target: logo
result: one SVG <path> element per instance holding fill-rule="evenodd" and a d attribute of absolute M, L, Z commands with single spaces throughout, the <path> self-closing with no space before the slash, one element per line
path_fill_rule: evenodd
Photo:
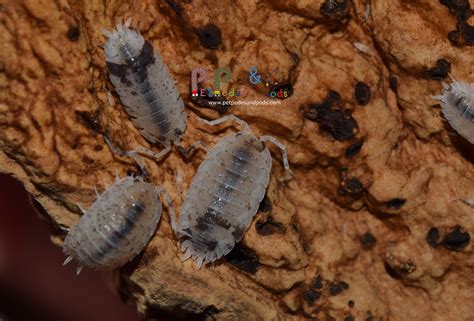
<path fill-rule="evenodd" d="M 208 80 L 208 73 L 206 67 L 200 66 L 191 70 L 191 95 L 194 97 L 232 97 L 247 97 L 248 91 L 244 88 L 237 88 L 233 87 L 226 91 L 221 89 L 221 85 L 229 83 L 232 78 L 232 73 L 229 67 L 218 67 L 214 73 L 213 80 L 213 88 L 202 88 L 204 83 Z M 285 99 L 292 95 L 291 87 L 277 81 L 272 80 L 271 76 L 275 70 L 273 72 L 267 73 L 265 81 L 262 81 L 262 75 L 258 73 L 258 68 L 251 66 L 249 70 L 249 76 L 248 81 L 251 86 L 262 87 L 266 96 L 272 98 Z"/>
<path fill-rule="evenodd" d="M 199 88 L 198 84 L 199 85 L 203 83 L 207 80 L 207 71 L 205 67 L 200 66 L 192 70 L 191 77 L 191 93 L 193 97 L 201 96 L 214 97 L 224 96 L 225 97 L 246 96 L 248 92 L 244 89 L 238 90 L 233 87 L 227 91 L 221 90 L 221 84 L 227 83 L 231 80 L 232 76 L 231 70 L 227 67 L 220 67 L 215 71 L 214 75 L 213 84 L 213 88 L 206 88 L 208 89 Z"/>

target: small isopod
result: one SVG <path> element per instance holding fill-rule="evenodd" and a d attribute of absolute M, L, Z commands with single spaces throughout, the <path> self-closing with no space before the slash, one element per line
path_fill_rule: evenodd
<path fill-rule="evenodd" d="M 433 98 L 439 100 L 444 115 L 449 123 L 459 134 L 465 138 L 472 144 L 474 144 L 474 83 L 458 82 L 454 80 L 451 84 L 442 83 L 443 87 L 442 95 L 437 96 L 433 96 Z"/>
<path fill-rule="evenodd" d="M 170 150 L 173 143 L 181 154 L 185 154 L 203 142 L 197 142 L 186 150 L 180 146 L 180 139 L 186 128 L 187 119 L 184 109 L 184 103 L 175 84 L 159 52 L 154 53 L 151 43 L 145 40 L 139 31 L 130 29 L 131 19 L 129 19 L 123 24 L 117 24 L 115 30 L 102 32 L 109 38 L 104 47 L 105 55 L 111 81 L 133 123 L 147 140 L 155 144 L 161 144 L 164 148 L 161 152 L 157 153 L 143 147 L 139 147 L 126 153 L 130 155 L 139 153 L 158 158 L 167 154 Z"/>
<path fill-rule="evenodd" d="M 181 250 L 185 253 L 181 260 L 185 260 L 190 257 L 197 262 L 198 269 L 205 263 L 212 262 L 229 253 L 236 243 L 240 241 L 255 215 L 262 200 L 269 182 L 272 163 L 271 153 L 264 143 L 269 140 L 281 149 L 285 169 L 289 171 L 286 149 L 284 145 L 271 136 L 263 136 L 258 139 L 251 131 L 247 123 L 233 115 L 229 115 L 213 121 L 200 120 L 209 125 L 216 125 L 231 119 L 239 123 L 243 127 L 242 131 L 225 137 L 211 150 L 206 155 L 191 183 L 181 208 L 178 222 L 171 216 L 172 227 L 181 243 Z"/>
<path fill-rule="evenodd" d="M 121 179 L 117 177 L 113 185 L 108 188 L 102 193 L 97 195 L 97 199 L 87 211 L 82 210 L 84 214 L 76 225 L 71 228 L 64 241 L 63 251 L 68 256 L 63 265 L 74 259 L 78 262 L 77 275 L 83 267 L 101 270 L 108 270 L 120 267 L 135 257 L 146 245 L 152 236 L 161 217 L 162 207 L 159 196 L 160 192 L 168 204 L 170 215 L 174 214 L 170 198 L 164 189 L 146 182 L 140 177 L 127 176 Z"/>

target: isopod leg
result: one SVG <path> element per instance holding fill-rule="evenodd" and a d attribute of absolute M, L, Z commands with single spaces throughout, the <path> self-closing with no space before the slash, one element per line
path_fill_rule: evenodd
<path fill-rule="evenodd" d="M 250 128 L 248 124 L 243 120 L 234 115 L 227 115 L 220 118 L 213 120 L 209 121 L 199 117 L 197 117 L 198 120 L 208 125 L 214 126 L 220 124 L 229 120 L 235 121 L 237 123 L 243 128 L 243 132 L 249 132 Z"/>
<path fill-rule="evenodd" d="M 208 149 L 208 148 L 206 144 L 202 141 L 196 141 L 196 142 L 192 144 L 192 145 L 186 148 L 182 147 L 180 144 L 180 143 L 175 144 L 177 150 L 183 158 L 184 157 L 187 161 L 191 155 L 192 152 L 199 147 L 203 148 L 207 153 Z"/>
<path fill-rule="evenodd" d="M 171 226 L 174 232 L 177 233 L 177 226 L 175 218 L 175 213 L 172 200 L 168 193 L 164 188 L 160 187 L 156 187 L 155 189 L 157 193 L 162 195 L 164 199 L 164 200 L 167 204 L 169 210 L 170 220 Z"/>
<path fill-rule="evenodd" d="M 169 153 L 171 149 L 171 144 L 166 145 L 164 149 L 157 153 L 149 149 L 143 147 L 139 147 L 135 149 L 128 151 L 124 151 L 118 148 L 112 144 L 108 137 L 104 136 L 104 140 L 112 151 L 114 153 L 119 155 L 133 158 L 140 168 L 142 172 L 146 175 L 148 174 L 145 164 L 143 160 L 139 155 L 140 154 L 145 155 L 151 158 L 160 159 L 165 155 Z"/>
<path fill-rule="evenodd" d="M 139 154 L 145 155 L 150 157 L 151 158 L 160 159 L 164 156 L 169 153 L 171 149 L 171 144 L 167 144 L 163 150 L 157 153 L 149 149 L 143 147 L 139 147 L 133 150 L 125 152 L 129 155 L 126 156 L 134 157 L 134 155 Z"/>
<path fill-rule="evenodd" d="M 78 203 L 76 203 L 76 204 L 82 213 L 85 214 L 86 212 L 86 210 Z"/>
<path fill-rule="evenodd" d="M 79 275 L 83 268 L 83 266 L 79 264 L 77 267 L 76 272 L 77 275 Z"/>
<path fill-rule="evenodd" d="M 261 136 L 260 140 L 263 142 L 269 141 L 274 144 L 280 149 L 282 153 L 283 163 L 285 170 L 289 171 L 290 170 L 289 165 L 287 153 L 285 145 L 276 139 L 275 137 L 267 135 L 263 135 L 265 136 Z"/>
<path fill-rule="evenodd" d="M 73 257 L 72 256 L 68 256 L 63 263 L 63 266 L 67 265 L 67 264 L 73 260 Z"/>
<path fill-rule="evenodd" d="M 176 195 L 173 199 L 173 200 L 178 196 L 180 196 L 182 200 L 183 199 L 182 190 L 183 182 L 184 178 L 182 174 L 178 168 L 175 172 L 175 181 L 176 191 Z"/>

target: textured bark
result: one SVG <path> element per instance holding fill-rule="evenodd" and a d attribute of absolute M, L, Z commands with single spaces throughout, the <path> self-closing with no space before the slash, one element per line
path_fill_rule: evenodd
<path fill-rule="evenodd" d="M 294 94 L 280 105 L 231 107 L 228 111 L 249 122 L 256 134 L 272 134 L 286 144 L 295 178 L 287 184 L 279 181 L 283 174 L 278 151 L 274 149 L 274 167 L 266 199 L 243 240 L 228 257 L 198 271 L 190 261 L 181 263 L 166 210 L 156 234 L 142 254 L 120 270 L 116 286 L 125 298 L 135 302 L 140 313 L 150 319 L 169 313 L 186 318 L 192 316 L 207 320 L 300 320 L 308 318 L 327 320 L 371 320 L 473 320 L 474 255 L 469 237 L 474 231 L 474 209 L 460 199 L 474 199 L 473 147 L 449 128 L 432 96 L 439 93 L 449 70 L 458 81 L 474 82 L 472 70 L 474 55 L 463 21 L 469 22 L 469 1 L 402 0 L 340 1 L 334 6 L 319 0 L 256 0 L 71 1 L 4 0 L 0 4 L 0 67 L 0 171 L 17 177 L 45 210 L 52 226 L 53 242 L 61 245 L 64 235 L 58 227 L 70 227 L 81 217 L 76 202 L 89 206 L 94 200 L 94 185 L 101 190 L 117 173 L 138 172 L 132 160 L 113 155 L 102 140 L 105 132 L 125 149 L 149 145 L 139 134 L 122 108 L 109 82 L 102 47 L 105 40 L 100 30 L 113 28 L 117 20 L 128 17 L 161 54 L 178 83 L 189 117 L 184 146 L 201 139 L 211 146 L 234 129 L 210 129 L 195 121 L 195 114 L 215 119 L 220 113 L 190 99 L 190 70 L 202 64 L 210 69 L 230 65 L 235 78 L 247 79 L 250 62 L 261 71 L 280 69 L 284 83 L 293 87 Z M 198 152 L 186 163 L 174 149 L 162 162 L 146 161 L 153 182 L 168 189 L 178 210 L 183 201 L 178 191 L 186 191 L 205 153 Z M 244 81 L 242 85 L 232 82 L 251 91 L 247 99 L 263 99 L 263 93 Z M 218 32 L 209 23 L 220 29 L 221 41 L 216 39 Z"/>

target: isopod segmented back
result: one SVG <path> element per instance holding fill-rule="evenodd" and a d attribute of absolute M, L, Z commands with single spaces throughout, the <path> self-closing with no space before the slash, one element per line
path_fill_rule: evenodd
<path fill-rule="evenodd" d="M 127 177 L 121 179 L 117 179 L 114 184 L 105 190 L 85 213 L 76 225 L 71 228 L 65 239 L 63 249 L 64 253 L 70 256 L 65 263 L 73 259 L 77 260 L 80 267 L 84 266 L 88 268 L 106 270 L 117 268 L 123 265 L 132 259 L 143 249 L 154 233 L 162 211 L 162 207 L 159 195 L 159 189 L 152 184 L 145 182 L 140 178 Z"/>
<path fill-rule="evenodd" d="M 442 83 L 444 88 L 440 96 L 435 96 L 432 98 L 440 100 L 443 114 L 449 123 L 459 134 L 465 138 L 472 144 L 474 144 L 474 84 L 453 81 L 451 84 Z"/>
<path fill-rule="evenodd" d="M 262 200 L 269 182 L 272 163 L 271 155 L 264 143 L 265 140 L 270 140 L 278 145 L 284 151 L 284 162 L 287 169 L 286 152 L 283 145 L 268 135 L 259 139 L 246 127 L 245 131 L 226 136 L 206 155 L 191 183 L 181 209 L 178 224 L 172 219 L 173 228 L 181 241 L 181 249 L 185 254 L 184 259 L 191 257 L 196 260 L 199 268 L 205 263 L 212 262 L 229 253 L 236 243 L 240 241 L 255 215 Z M 234 116 L 226 116 L 222 120 L 233 119 L 243 122 Z"/>
<path fill-rule="evenodd" d="M 106 60 L 108 66 L 110 79 L 127 111 L 135 125 L 146 139 L 153 143 L 160 143 L 164 146 L 169 146 L 171 142 L 179 144 L 180 136 L 184 133 L 186 126 L 186 115 L 184 111 L 184 105 L 174 81 L 171 77 L 159 53 L 154 53 L 151 43 L 145 40 L 139 32 L 129 28 L 131 20 L 127 20 L 124 24 L 117 24 L 116 29 L 111 32 L 105 31 L 103 33 L 109 38 L 104 47 Z"/>

